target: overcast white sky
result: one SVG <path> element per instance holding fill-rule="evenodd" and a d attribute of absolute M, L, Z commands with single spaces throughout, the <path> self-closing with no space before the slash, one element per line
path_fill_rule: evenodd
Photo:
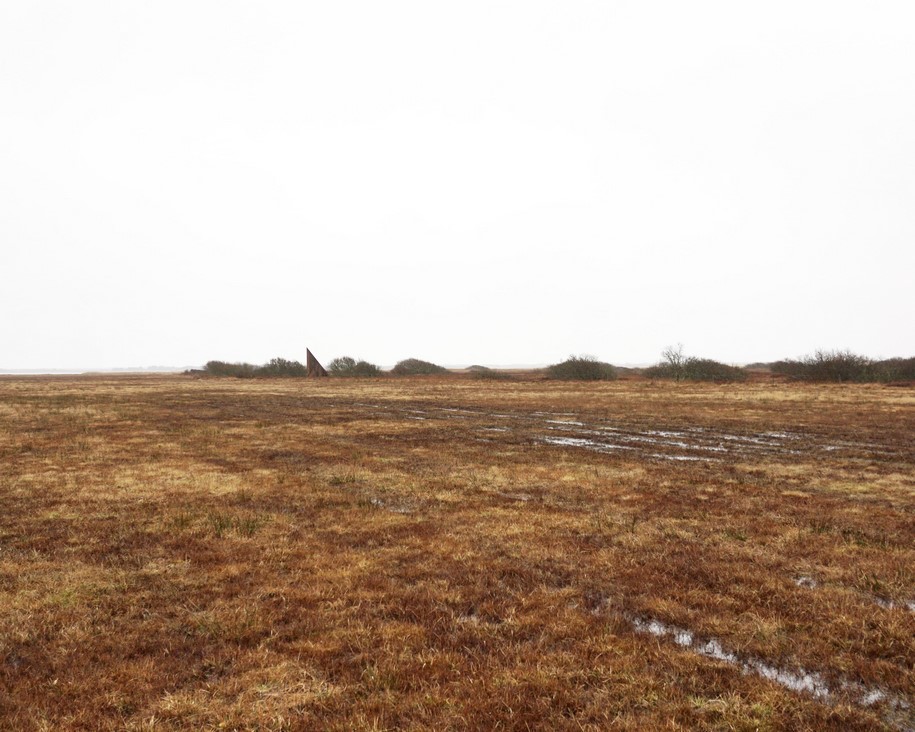
<path fill-rule="evenodd" d="M 915 355 L 915 4 L 908 2 L 466 2 L 39 2 L 8 0 L 0 5 L 0 368 L 201 364 L 210 359 L 264 361 L 276 355 L 303 360 L 306 344 L 324 361 L 345 353 L 388 365 L 410 355 L 449 364 L 536 364 L 583 352 L 617 363 L 654 362 L 665 345 L 682 341 L 688 353 L 737 363 L 801 355 L 819 347 L 846 347 L 872 356 Z"/>

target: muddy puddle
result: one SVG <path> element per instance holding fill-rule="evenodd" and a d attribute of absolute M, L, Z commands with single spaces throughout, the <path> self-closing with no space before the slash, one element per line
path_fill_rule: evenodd
<path fill-rule="evenodd" d="M 825 442 L 812 435 L 787 431 L 771 431 L 747 434 L 732 433 L 703 427 L 691 427 L 679 429 L 650 429 L 634 428 L 624 424 L 588 423 L 577 420 L 546 420 L 542 426 L 553 434 L 542 436 L 539 441 L 546 444 L 574 447 L 602 452 L 624 449 L 634 449 L 650 457 L 669 460 L 715 461 L 728 456 L 751 457 L 755 455 L 778 456 L 816 455 L 825 452 L 840 452 L 851 454 L 866 452 L 870 456 L 891 456 L 897 453 L 882 446 L 864 442 L 838 441 Z"/>
<path fill-rule="evenodd" d="M 799 587 L 810 589 L 818 588 L 819 584 L 814 578 L 804 575 L 795 578 L 794 583 Z"/>
<path fill-rule="evenodd" d="M 904 609 L 915 613 L 915 600 L 903 601 L 895 601 L 878 597 L 872 598 L 876 604 L 885 609 Z"/>
<path fill-rule="evenodd" d="M 742 672 L 755 674 L 779 684 L 796 692 L 805 692 L 817 698 L 827 698 L 831 692 L 827 683 L 819 674 L 801 669 L 797 671 L 782 669 L 755 658 L 742 659 L 732 652 L 725 649 L 719 640 L 713 638 L 705 641 L 699 641 L 691 631 L 654 620 L 632 619 L 630 623 L 636 632 L 671 640 L 679 646 L 689 649 L 703 656 L 739 667 Z"/>
<path fill-rule="evenodd" d="M 368 504 L 375 508 L 385 510 L 391 513 L 406 515 L 413 513 L 412 509 L 404 505 L 390 503 L 377 497 L 372 497 L 368 499 Z"/>
<path fill-rule="evenodd" d="M 601 452 L 615 450 L 636 449 L 634 447 L 598 442 L 587 438 L 565 437 L 544 437 L 541 441 L 547 444 L 563 446 L 585 447 L 591 449 Z"/>
<path fill-rule="evenodd" d="M 796 454 L 796 450 L 771 438 L 715 433 L 705 429 L 687 430 L 669 430 L 655 429 L 637 430 L 620 426 L 597 425 L 577 427 L 578 423 L 564 423 L 552 422 L 545 427 L 556 434 L 539 438 L 543 443 L 588 449 L 600 452 L 608 452 L 616 450 L 636 450 L 652 458 L 665 460 L 717 462 L 727 454 L 768 453 Z"/>
<path fill-rule="evenodd" d="M 801 668 L 790 669 L 777 666 L 762 659 L 751 656 L 742 656 L 727 649 L 718 638 L 700 639 L 692 631 L 651 618 L 629 618 L 629 624 L 636 633 L 650 635 L 669 642 L 704 657 L 727 663 L 746 675 L 755 675 L 778 684 L 792 691 L 811 696 L 825 703 L 833 703 L 841 700 L 851 702 L 857 706 L 874 709 L 886 724 L 895 729 L 911 732 L 915 723 L 911 702 L 884 689 L 848 680 L 829 681 L 820 673 Z"/>
<path fill-rule="evenodd" d="M 426 404 L 421 407 L 378 403 L 355 403 L 354 406 L 371 409 L 376 416 L 401 416 L 411 420 L 432 422 L 440 420 L 466 424 L 479 435 L 530 440 L 537 444 L 574 449 L 584 449 L 608 454 L 633 451 L 652 459 L 688 462 L 717 462 L 729 457 L 816 455 L 826 453 L 868 454 L 874 456 L 891 456 L 896 453 L 882 445 L 852 440 L 823 440 L 813 435 L 791 430 L 771 430 L 757 433 L 741 434 L 701 426 L 674 428 L 657 427 L 647 428 L 602 420 L 587 421 L 580 415 L 570 412 L 535 411 L 510 413 L 458 407 L 442 407 Z M 472 425 L 475 419 L 490 423 L 480 426 Z"/>

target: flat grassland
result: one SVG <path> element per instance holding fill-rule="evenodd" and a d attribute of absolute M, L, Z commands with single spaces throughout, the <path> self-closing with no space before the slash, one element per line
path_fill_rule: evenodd
<path fill-rule="evenodd" d="M 915 725 L 915 390 L 874 385 L 802 386 L 760 380 L 737 385 L 692 385 L 635 380 L 582 384 L 524 380 L 491 382 L 459 377 L 359 380 L 225 380 L 164 376 L 0 378 L 0 729 L 596 730 L 601 729 L 912 729 Z"/>

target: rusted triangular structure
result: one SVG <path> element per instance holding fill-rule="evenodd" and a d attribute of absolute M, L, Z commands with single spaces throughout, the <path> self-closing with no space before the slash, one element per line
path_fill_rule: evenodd
<path fill-rule="evenodd" d="M 309 349 L 306 349 L 307 357 L 306 365 L 308 377 L 327 377 L 328 373 L 314 356 Z"/>

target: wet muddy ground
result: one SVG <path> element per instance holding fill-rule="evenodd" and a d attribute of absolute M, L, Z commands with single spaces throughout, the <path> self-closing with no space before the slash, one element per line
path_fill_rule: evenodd
<path fill-rule="evenodd" d="M 306 382 L 120 378 L 0 379 L 0 719 L 14 729 L 203 729 L 220 727 L 276 729 L 646 729 L 914 729 L 915 720 L 915 398 L 909 390 L 868 387 L 804 387 L 775 383 L 700 386 L 641 382 L 583 385 L 527 381 L 484 383 L 455 378 Z"/>

